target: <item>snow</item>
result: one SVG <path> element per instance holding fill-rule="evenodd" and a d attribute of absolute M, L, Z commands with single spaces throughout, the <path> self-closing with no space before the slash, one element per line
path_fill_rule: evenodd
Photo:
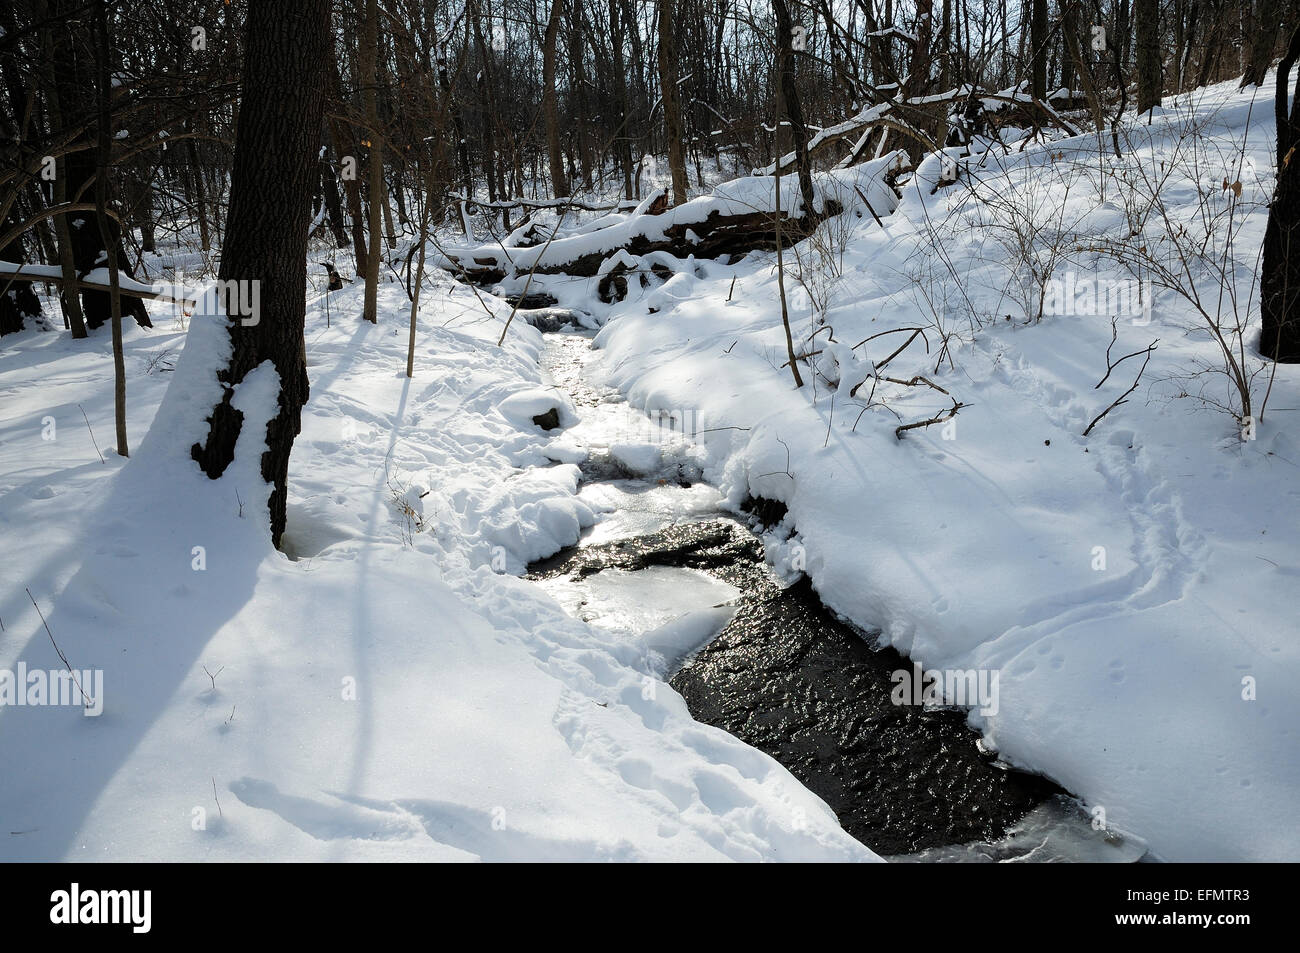
<path fill-rule="evenodd" d="M 651 292 L 638 289 L 604 315 L 599 371 L 636 406 L 689 408 L 697 414 L 705 476 L 735 505 L 751 495 L 783 501 L 789 514 L 765 542 L 777 567 L 801 566 L 827 604 L 932 669 L 990 669 L 1002 673 L 999 712 L 970 720 L 1006 761 L 1050 776 L 1103 812 L 1109 829 L 1135 835 L 1166 860 L 1296 860 L 1300 855 L 1296 805 L 1300 789 L 1300 632 L 1290 583 L 1300 572 L 1294 483 L 1300 454 L 1300 371 L 1278 365 L 1268 408 L 1253 440 L 1242 441 L 1234 419 L 1181 394 L 1190 368 L 1217 360 L 1217 349 L 1185 301 L 1161 291 L 1149 326 L 1140 318 L 1119 321 L 1116 355 L 1161 341 L 1139 390 L 1084 438 L 1081 432 L 1134 378 L 1127 363 L 1098 390 L 1112 329 L 1108 315 L 1056 315 L 1028 325 L 1005 290 L 1012 264 L 965 188 L 932 191 L 941 163 L 932 156 L 917 170 L 884 230 L 861 218 L 843 248 L 842 273 L 807 291 L 787 274 L 797 349 L 826 348 L 817 364 L 827 375 L 795 391 L 785 361 L 773 256 L 752 256 L 735 269 L 683 271 Z M 1203 139 L 1196 157 L 1215 191 L 1234 144 L 1248 133 L 1247 166 L 1261 171 L 1248 182 L 1234 249 L 1248 278 L 1263 235 L 1272 145 L 1271 111 L 1226 85 L 1194 99 Z M 1092 234 L 1124 220 L 1123 209 L 1079 183 L 1065 196 L 1049 171 L 1070 157 L 1097 169 L 1096 136 L 1032 145 L 997 162 L 973 163 L 992 193 L 1065 202 L 1065 219 Z M 848 395 L 906 335 L 883 336 L 854 351 L 810 336 L 821 316 L 846 346 L 888 329 L 928 326 L 929 354 L 918 340 L 881 374 L 905 380 L 922 374 L 950 393 L 875 381 Z M 1185 96 L 1134 132 L 1142 162 L 1167 161 L 1192 109 Z M 1094 280 L 1129 277 L 1114 265 L 1084 254 L 1064 265 Z M 895 435 L 895 426 L 941 413 L 955 399 L 965 404 L 951 423 Z M 1168 182 L 1179 216 L 1194 219 L 1197 183 Z M 945 246 L 955 277 L 930 252 L 930 225 L 950 223 Z M 953 363 L 942 357 L 927 293 L 941 313 Z M 980 321 L 958 308 L 964 293 Z"/>
<path fill-rule="evenodd" d="M 843 833 L 830 811 L 775 762 L 720 731 L 695 723 L 664 678 L 665 661 L 721 625 L 724 590 L 704 581 L 684 612 L 658 614 L 641 640 L 571 618 L 542 588 L 515 576 L 526 562 L 573 543 L 597 515 L 577 494 L 577 467 L 551 459 L 564 439 L 520 419 L 542 403 L 566 409 L 538 367 L 543 339 L 522 321 L 513 323 L 504 348 L 494 347 L 510 307 L 494 301 L 490 318 L 467 289 L 442 287 L 423 296 L 414 380 L 403 376 L 408 303 L 396 283 L 381 288 L 379 326 L 360 321 L 360 282 L 330 298 L 330 329 L 319 297 L 309 308 L 307 352 L 312 391 L 292 457 L 285 554 L 270 547 L 258 445 L 277 390 L 270 364 L 249 374 L 233 398 L 246 417 L 234 464 L 210 481 L 188 456 L 220 391 L 213 372 L 230 346 L 221 323 L 193 317 L 185 334 L 154 304 L 155 332 L 125 327 L 132 457 L 112 455 L 111 361 L 105 332 L 77 342 L 60 332 L 30 330 L 6 337 L 0 368 L 0 525 L 23 554 L 2 568 L 0 670 L 60 666 L 24 588 L 30 587 L 71 665 L 104 672 L 104 713 L 85 719 L 77 707 L 0 707 L 0 811 L 7 825 L 0 852 L 4 860 L 872 860 L 873 854 Z M 180 351 L 174 373 L 149 371 L 150 358 Z M 77 405 L 84 407 L 108 463 L 96 457 Z M 45 417 L 57 421 L 55 440 L 41 440 Z M 570 440 L 570 460 L 587 452 Z"/>
<path fill-rule="evenodd" d="M 1133 381 L 1127 364 L 1100 387 L 1113 328 L 1107 313 L 1027 316 L 1015 289 L 1022 274 L 989 215 L 993 195 L 1030 210 L 1061 206 L 1062 221 L 1091 239 L 1126 227 L 1131 210 L 1088 175 L 1157 167 L 1194 141 L 1202 176 L 1171 177 L 1163 193 L 1188 223 L 1248 141 L 1234 275 L 1249 277 L 1260 242 L 1273 160 L 1271 110 L 1227 85 L 1169 101 L 1132 134 L 1134 155 L 1115 163 L 1094 135 L 1043 143 L 1006 128 L 1010 152 L 960 157 L 965 185 L 936 189 L 944 162 L 929 156 L 895 196 L 881 180 L 898 156 L 818 176 L 818 201 L 837 195 L 849 210 L 786 254 L 795 347 L 812 352 L 800 391 L 790 381 L 771 253 L 727 265 L 661 255 L 616 259 L 673 270 L 612 307 L 598 302 L 595 280 L 536 274 L 533 287 L 602 324 L 589 370 L 628 399 L 577 406 L 541 368 L 543 336 L 520 319 L 496 347 L 510 307 L 444 279 L 422 295 L 414 379 L 404 377 L 408 300 L 395 282 L 380 288 L 380 324 L 361 323 L 361 282 L 309 306 L 306 346 L 312 393 L 293 452 L 284 552 L 270 548 L 259 447 L 278 387 L 270 364 L 254 369 L 232 397 L 246 419 L 231 467 L 210 481 L 189 456 L 221 391 L 214 375 L 230 344 L 221 323 L 149 303 L 156 330 L 124 326 L 131 459 L 112 454 L 112 362 L 105 331 L 79 342 L 56 330 L 8 334 L 0 360 L 0 526 L 22 554 L 0 566 L 0 670 L 56 670 L 61 662 L 25 590 L 30 589 L 73 668 L 103 672 L 102 715 L 86 719 L 78 706 L 0 707 L 2 860 L 874 860 L 822 803 L 771 758 L 692 718 L 664 678 L 729 619 L 736 590 L 695 571 L 663 569 L 534 584 L 519 577 L 531 560 L 712 515 L 756 495 L 785 503 L 787 517 L 763 536 L 768 559 L 784 579 L 805 573 L 828 606 L 931 669 L 993 670 L 1000 675 L 997 714 L 969 718 L 1001 758 L 1061 782 L 1104 827 L 1093 838 L 1049 804 L 993 846 L 945 848 L 922 859 L 1108 859 L 1137 843 L 1166 861 L 1300 859 L 1299 632 L 1291 584 L 1300 573 L 1295 468 L 1300 465 L 1300 370 L 1279 366 L 1253 440 L 1208 402 L 1228 400 L 1218 378 L 1190 376 L 1218 352 L 1186 301 L 1161 291 L 1149 319 L 1116 323 L 1116 354 L 1160 341 L 1138 391 L 1083 437 L 1083 428 Z M 570 225 L 547 249 L 510 249 L 513 270 L 603 250 L 720 212 L 771 207 L 772 179 L 742 178 L 658 216 L 602 212 L 596 231 Z M 1130 277 L 1085 247 L 1057 265 L 1099 282 Z M 602 465 L 650 479 L 580 484 L 581 468 Z M 957 400 L 963 405 L 952 421 L 898 435 L 895 427 L 936 415 Z M 641 414 L 684 422 L 679 432 L 646 431 Z M 793 175 L 781 180 L 783 208 L 800 201 Z M 552 409 L 561 428 L 546 432 L 531 419 Z M 928 333 L 883 366 L 917 325 Z M 1059 169 L 1088 170 L 1066 194 Z M 866 212 L 852 185 L 863 189 L 884 226 Z M 1027 260 L 1051 260 L 1041 241 Z M 1184 137 L 1193 108 L 1204 122 Z"/>
<path fill-rule="evenodd" d="M 727 605 L 740 598 L 741 591 L 698 570 L 656 566 L 634 571 L 606 569 L 578 581 L 560 576 L 543 581 L 542 586 L 571 615 L 618 634 L 658 655 L 647 663 L 660 675 L 675 668 L 686 655 L 703 645 L 729 622 L 735 610 Z"/>
<path fill-rule="evenodd" d="M 630 256 L 622 249 L 636 238 L 666 242 L 670 228 L 702 224 L 714 216 L 731 216 L 773 211 L 777 208 L 776 180 L 770 176 L 747 176 L 718 185 L 711 194 L 699 196 L 656 215 L 646 214 L 658 193 L 647 197 L 630 215 L 607 215 L 596 221 L 610 223 L 590 230 L 583 229 L 533 247 L 504 249 L 496 242 L 468 248 L 443 243 L 431 257 L 445 266 L 454 268 L 453 261 L 490 265 L 518 275 L 574 261 L 589 254 L 608 254 L 601 267 L 606 271 Z M 880 215 L 893 210 L 896 198 L 881 179 L 888 172 L 902 167 L 904 153 L 895 152 L 851 168 L 813 175 L 815 204 L 820 212 L 827 198 L 834 198 L 848 208 L 862 204 L 854 187 L 861 191 Z M 802 200 L 795 172 L 780 177 L 780 208 L 791 216 L 803 215 Z"/>
<path fill-rule="evenodd" d="M 498 412 L 508 421 L 520 428 L 539 428 L 533 419 L 555 409 L 562 427 L 570 427 L 577 422 L 577 416 L 571 404 L 562 392 L 555 390 L 547 390 L 531 388 L 506 396 L 498 406 Z"/>

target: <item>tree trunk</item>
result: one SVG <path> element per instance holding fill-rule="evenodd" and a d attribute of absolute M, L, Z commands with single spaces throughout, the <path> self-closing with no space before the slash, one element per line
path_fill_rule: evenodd
<path fill-rule="evenodd" d="M 1251 29 L 1253 36 L 1247 49 L 1248 57 L 1241 83 L 1242 89 L 1247 85 L 1259 85 L 1263 83 L 1277 40 L 1278 28 L 1281 24 L 1281 7 L 1278 0 L 1255 0 Z"/>
<path fill-rule="evenodd" d="M 217 374 L 225 387 L 223 399 L 213 410 L 206 442 L 192 447 L 192 455 L 209 477 L 218 478 L 232 460 L 244 416 L 230 404 L 234 386 L 262 362 L 270 360 L 280 376 L 279 412 L 267 427 L 260 473 L 274 488 L 269 499 L 271 537 L 278 547 L 285 527 L 288 461 L 308 392 L 304 335 L 307 238 L 312 213 L 310 201 L 323 114 L 328 64 L 331 58 L 330 0 L 282 0 L 278 3 L 252 3 L 248 10 L 243 87 L 244 92 L 233 165 L 228 222 L 219 278 L 259 282 L 260 306 L 255 323 L 227 322 L 233 348 L 227 365 Z"/>
<path fill-rule="evenodd" d="M 620 9 L 618 0 L 609 0 L 609 19 L 613 68 L 614 98 L 617 109 L 616 117 L 619 122 L 614 141 L 614 152 L 620 164 L 624 183 L 624 197 L 630 201 L 633 197 L 631 139 L 628 127 L 629 117 L 628 94 L 622 40 L 623 25 L 620 21 Z"/>
<path fill-rule="evenodd" d="M 1039 101 L 1045 101 L 1047 96 L 1048 23 L 1048 0 L 1032 0 L 1030 31 L 1031 59 L 1031 95 Z"/>
<path fill-rule="evenodd" d="M 95 183 L 96 215 L 106 256 L 110 290 L 109 294 L 114 372 L 115 434 L 118 454 L 123 457 L 129 456 L 126 425 L 126 391 L 122 325 L 122 304 L 118 266 L 118 237 L 110 230 L 107 209 L 112 161 L 110 125 L 110 42 L 107 12 L 107 0 L 96 0 L 96 49 L 98 100 L 98 165 Z"/>
<path fill-rule="evenodd" d="M 553 197 L 567 197 L 571 192 L 564 169 L 559 122 L 556 85 L 556 51 L 558 31 L 563 9 L 562 0 L 552 0 L 544 37 L 543 54 L 542 103 L 547 139 L 547 150 Z"/>
<path fill-rule="evenodd" d="M 349 144 L 342 122 L 332 118 L 329 125 L 336 153 L 340 161 L 340 168 L 350 222 L 356 272 L 359 276 L 363 276 L 367 271 L 368 258 L 359 182 L 356 177 L 357 168 L 356 164 L 358 156 L 344 151 Z M 350 175 L 347 175 L 343 165 L 346 159 L 351 159 Z M 341 87 L 336 73 L 334 79 L 336 91 Z"/>
<path fill-rule="evenodd" d="M 96 116 L 96 80 L 93 70 L 86 65 L 94 63 L 93 25 L 88 22 L 81 25 L 66 23 L 54 48 L 54 74 L 57 97 L 63 118 L 69 124 Z M 120 228 L 112 218 L 102 223 L 94 210 L 70 212 L 65 216 L 76 272 L 81 275 L 103 265 L 106 251 L 104 235 L 108 235 L 119 260 L 125 263 L 126 257 L 120 243 Z M 66 153 L 58 173 L 63 178 L 66 200 L 76 203 L 93 201 L 98 168 L 94 140 L 88 136 L 79 140 L 75 149 Z M 81 309 L 88 327 L 95 330 L 111 319 L 111 300 L 108 292 L 85 290 L 81 294 Z M 126 303 L 126 313 L 142 326 L 151 326 L 144 304 L 137 299 Z M 77 0 L 65 0 L 53 6 L 57 16 L 74 16 Z M 131 269 L 123 267 L 124 273 L 131 277 Z"/>
<path fill-rule="evenodd" d="M 1160 0 L 1135 0 L 1136 28 L 1137 108 L 1140 114 L 1160 105 L 1162 96 L 1162 67 L 1160 43 Z"/>
<path fill-rule="evenodd" d="M 793 23 L 785 0 L 773 0 L 777 29 L 777 47 L 778 71 L 785 114 L 790 125 L 804 215 L 812 215 L 814 208 L 814 196 L 807 150 L 808 135 L 803 119 L 801 105 L 797 88 L 793 50 Z M 780 157 L 773 174 L 780 175 Z"/>
<path fill-rule="evenodd" d="M 659 0 L 658 23 L 658 65 L 669 162 L 675 204 L 681 204 L 687 201 L 688 183 L 684 147 L 684 130 L 678 88 L 678 60 L 674 33 L 675 17 L 673 0 Z"/>
<path fill-rule="evenodd" d="M 359 80 L 363 90 L 364 106 L 370 144 L 368 158 L 368 213 L 369 252 L 366 263 L 363 320 L 377 324 L 377 296 L 381 250 L 381 204 L 384 200 L 383 192 L 382 141 L 378 127 L 377 94 L 378 69 L 377 62 L 378 34 L 378 11 L 377 0 L 365 0 L 365 20 L 359 55 Z"/>
<path fill-rule="evenodd" d="M 336 179 L 328 161 L 323 156 L 319 162 L 320 172 L 320 185 L 330 227 L 336 247 L 345 248 L 348 243 L 347 231 L 343 215 L 341 199 Z"/>
<path fill-rule="evenodd" d="M 12 59 L 7 58 L 2 62 L 9 109 L 8 114 L 0 116 L 0 130 L 6 138 L 19 146 L 21 156 L 23 143 L 27 138 L 31 125 L 29 107 L 32 103 L 27 89 L 22 82 Z M 38 317 L 41 312 L 39 300 L 29 283 L 0 283 L 0 335 L 22 330 L 25 319 Z M 24 217 L 15 193 L 10 193 L 5 201 L 10 204 L 7 212 L 0 212 L 0 229 L 7 232 L 21 223 Z M 0 260 L 22 264 L 28 260 L 24 240 L 20 235 L 0 250 Z M 11 10 L 5 10 L 0 13 L 0 27 L 7 36 L 16 31 Z"/>
<path fill-rule="evenodd" d="M 1288 116 L 1287 102 L 1290 72 L 1300 55 L 1300 26 L 1291 35 L 1287 52 L 1278 68 L 1275 105 L 1278 139 L 1278 166 L 1276 191 L 1270 208 L 1264 241 L 1261 277 L 1261 304 L 1262 326 L 1260 350 L 1263 355 L 1279 362 L 1300 363 L 1300 159 L 1295 151 L 1300 144 L 1300 74 L 1297 75 L 1297 93 Z"/>

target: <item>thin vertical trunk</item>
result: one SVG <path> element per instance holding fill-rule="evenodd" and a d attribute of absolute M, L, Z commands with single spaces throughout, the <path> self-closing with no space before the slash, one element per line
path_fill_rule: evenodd
<path fill-rule="evenodd" d="M 564 168 L 558 110 L 556 83 L 556 51 L 558 32 L 563 10 L 562 0 L 552 0 L 543 43 L 542 107 L 546 130 L 548 162 L 554 198 L 570 196 L 570 189 Z"/>
<path fill-rule="evenodd" d="M 344 153 L 349 141 L 342 122 L 331 118 L 329 126 L 336 153 L 339 157 L 341 166 L 345 159 L 352 159 L 351 176 L 343 176 L 343 185 L 351 227 L 356 273 L 363 276 L 368 272 L 368 258 L 364 219 L 356 164 L 358 156 Z M 340 87 L 336 72 L 334 78 L 336 89 Z"/>
<path fill-rule="evenodd" d="M 1146 112 L 1160 105 L 1163 85 L 1160 43 L 1160 9 L 1159 0 L 1135 0 L 1136 36 L 1137 106 L 1139 113 Z"/>
<path fill-rule="evenodd" d="M 801 388 L 804 384 L 799 370 L 793 345 L 792 333 L 785 289 L 784 276 L 782 237 L 781 176 L 778 171 L 773 177 L 774 182 L 775 230 L 778 278 L 778 289 L 781 308 L 781 313 L 789 363 L 796 388 Z"/>
<path fill-rule="evenodd" d="M 108 226 L 107 207 L 111 166 L 110 101 L 110 42 L 107 12 L 107 0 L 97 0 L 95 8 L 96 20 L 96 46 L 98 101 L 98 165 L 95 188 L 96 213 L 107 258 L 114 372 L 114 400 L 117 453 L 123 457 L 129 456 L 126 422 L 126 389 L 122 327 L 120 280 L 118 272 L 118 237 Z"/>
<path fill-rule="evenodd" d="M 377 59 L 378 35 L 378 11 L 377 0 L 365 0 L 365 16 L 359 61 L 359 78 L 363 91 L 364 108 L 370 144 L 368 157 L 369 251 L 366 264 L 363 320 L 377 324 L 377 296 L 381 250 L 381 205 L 384 200 L 383 193 L 382 140 L 378 126 L 377 93 L 378 70 Z"/>
<path fill-rule="evenodd" d="M 777 65 L 785 116 L 789 122 L 804 216 L 811 216 L 814 212 L 814 196 L 807 150 L 808 137 L 797 87 L 793 48 L 793 22 L 785 0 L 773 0 L 777 29 Z M 779 177 L 781 171 L 779 155 L 775 173 Z"/>
<path fill-rule="evenodd" d="M 1031 60 L 1031 94 L 1038 101 L 1045 101 L 1047 94 L 1048 24 L 1048 0 L 1032 0 L 1030 30 Z"/>
<path fill-rule="evenodd" d="M 1250 40 L 1247 48 L 1248 58 L 1241 82 L 1241 86 L 1262 84 L 1271 61 L 1273 52 L 1277 42 L 1277 33 L 1280 26 L 1282 9 L 1279 0 L 1255 0 L 1249 32 Z"/>
<path fill-rule="evenodd" d="M 1300 145 L 1300 72 L 1296 81 L 1296 95 L 1288 113 L 1289 74 L 1300 57 L 1300 26 L 1293 33 L 1277 73 L 1275 96 L 1275 113 L 1277 128 L 1277 186 L 1270 208 L 1262 252 L 1260 353 L 1278 362 L 1300 363 L 1300 165 L 1295 151 Z"/>
<path fill-rule="evenodd" d="M 678 87 L 678 58 L 674 30 L 675 20 L 673 0 L 658 0 L 658 65 L 669 163 L 675 204 L 682 204 L 688 200 L 688 184 L 684 146 L 684 131 Z"/>

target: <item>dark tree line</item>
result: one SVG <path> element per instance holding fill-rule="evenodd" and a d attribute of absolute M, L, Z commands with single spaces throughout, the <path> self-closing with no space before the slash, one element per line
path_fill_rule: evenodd
<path fill-rule="evenodd" d="M 1022 87 L 1040 101 L 1088 110 L 1103 123 L 1123 104 L 1149 110 L 1161 97 L 1235 76 L 1258 84 L 1300 20 L 1296 3 L 1280 0 L 877 0 L 334 0 L 314 208 L 322 211 L 321 231 L 354 256 L 358 274 L 373 275 L 369 251 L 414 228 L 410 193 L 432 187 L 440 213 L 455 217 L 458 198 L 503 202 L 520 197 L 620 194 L 631 201 L 664 184 L 678 202 L 707 178 L 765 166 L 794 147 L 784 103 L 794 102 L 807 133 L 841 121 L 873 103 L 897 100 L 897 125 L 887 134 L 916 154 L 952 135 L 952 110 L 905 102 L 971 84 L 990 91 Z M 124 0 L 106 6 L 112 132 L 108 235 L 125 273 L 144 267 L 159 238 L 193 233 L 202 251 L 215 255 L 226 225 L 248 1 Z M 3 260 L 57 265 L 63 270 L 62 320 L 78 336 L 110 319 L 107 291 L 66 291 L 105 257 L 94 205 L 99 103 L 93 4 L 82 0 L 17 0 L 0 8 L 0 183 Z M 39 312 L 39 302 L 28 288 L 0 302 L 0 326 L 11 331 Z M 779 38 L 786 25 L 802 34 L 788 71 L 779 68 Z M 524 213 L 508 207 L 477 223 L 504 231 L 516 226 Z M 142 323 L 149 319 L 133 297 L 123 302 L 124 312 Z"/>

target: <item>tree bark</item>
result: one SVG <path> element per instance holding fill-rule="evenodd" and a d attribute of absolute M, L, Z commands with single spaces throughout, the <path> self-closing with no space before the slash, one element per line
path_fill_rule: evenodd
<path fill-rule="evenodd" d="M 378 9 L 376 0 L 365 0 L 365 25 L 360 39 L 359 80 L 362 88 L 369 143 L 368 164 L 368 214 L 369 252 L 366 263 L 363 320 L 377 324 L 377 296 L 381 250 L 381 204 L 384 200 L 383 188 L 382 141 L 378 127 L 377 90 Z"/>
<path fill-rule="evenodd" d="M 556 85 L 556 52 L 558 31 L 563 8 L 561 0 L 552 0 L 544 37 L 543 52 L 542 102 L 547 141 L 547 152 L 553 197 L 567 197 L 571 193 L 563 165 Z"/>
<path fill-rule="evenodd" d="M 1290 39 L 1287 51 L 1278 69 L 1275 96 L 1275 107 L 1278 141 L 1277 187 L 1270 208 L 1264 241 L 1261 275 L 1261 307 L 1262 325 L 1260 348 L 1262 354 L 1278 362 L 1300 363 L 1300 87 L 1288 114 L 1287 104 L 1290 73 L 1300 55 L 1300 27 L 1296 28 Z"/>
<path fill-rule="evenodd" d="M 797 88 L 792 42 L 793 38 L 793 23 L 785 0 L 773 0 L 778 35 L 777 40 L 778 68 L 784 111 L 790 125 L 801 197 L 805 215 L 812 215 L 814 206 L 814 196 L 807 150 L 808 137 Z M 780 176 L 779 159 L 774 174 Z"/>
<path fill-rule="evenodd" d="M 328 64 L 331 58 L 330 0 L 282 0 L 278 3 L 252 3 L 248 13 L 240 120 L 235 151 L 226 237 L 219 278 L 260 282 L 260 309 L 255 323 L 228 322 L 233 347 L 228 363 L 217 375 L 226 389 L 222 401 L 213 409 L 206 441 L 191 448 L 193 457 L 209 477 L 217 479 L 233 459 L 244 415 L 230 405 L 234 387 L 262 362 L 270 360 L 280 376 L 279 413 L 267 426 L 260 473 L 274 487 L 269 498 L 272 543 L 278 547 L 285 527 L 289 454 L 301 424 L 301 409 L 308 395 L 304 334 L 307 238 L 312 213 L 310 201 L 322 122 Z"/>
<path fill-rule="evenodd" d="M 1036 100 L 1045 101 L 1047 96 L 1048 23 L 1048 0 L 1032 0 L 1030 31 L 1031 57 L 1031 93 Z"/>
<path fill-rule="evenodd" d="M 673 0 L 659 0 L 658 23 L 658 66 L 669 161 L 675 205 L 687 202 L 688 182 L 684 146 L 684 130 L 678 88 L 678 59 L 674 32 L 675 18 Z"/>
<path fill-rule="evenodd" d="M 1137 106 L 1139 114 L 1148 111 L 1161 104 L 1163 82 L 1160 43 L 1160 9 L 1159 0 L 1135 0 L 1136 30 Z"/>
<path fill-rule="evenodd" d="M 1278 28 L 1281 24 L 1281 8 L 1279 0 L 1255 0 L 1251 25 L 1254 34 L 1247 48 L 1248 57 L 1241 82 L 1242 89 L 1247 85 L 1259 85 L 1263 83 L 1277 40 Z"/>
<path fill-rule="evenodd" d="M 110 103 L 110 41 L 106 0 L 97 0 L 95 7 L 96 17 L 96 51 L 98 98 L 98 165 L 95 183 L 96 214 L 106 258 L 110 290 L 109 294 L 114 375 L 115 434 L 118 454 L 123 457 L 129 456 L 126 423 L 126 390 L 122 326 L 122 300 L 118 267 L 118 237 L 110 231 L 107 210 L 111 166 Z M 142 309 L 144 303 L 136 302 Z"/>

